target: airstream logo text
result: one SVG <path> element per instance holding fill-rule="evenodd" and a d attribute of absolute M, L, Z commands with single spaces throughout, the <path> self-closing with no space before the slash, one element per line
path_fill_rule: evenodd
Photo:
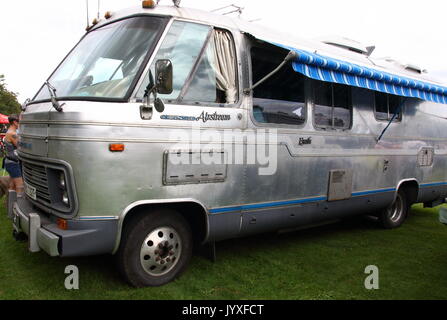
<path fill-rule="evenodd" d="M 227 121 L 231 120 L 231 115 L 227 115 L 219 114 L 216 112 L 212 114 L 210 114 L 207 112 L 202 112 L 202 113 L 199 117 L 189 116 L 167 115 L 162 115 L 161 118 L 162 120 L 166 120 L 187 121 L 201 121 L 205 123 L 209 121 Z"/>
<path fill-rule="evenodd" d="M 202 120 L 205 124 L 208 121 L 227 121 L 231 120 L 231 116 L 229 115 L 224 115 L 218 114 L 216 111 L 214 114 L 210 114 L 207 112 L 202 112 L 201 116 L 197 118 L 197 122 L 198 121 Z"/>

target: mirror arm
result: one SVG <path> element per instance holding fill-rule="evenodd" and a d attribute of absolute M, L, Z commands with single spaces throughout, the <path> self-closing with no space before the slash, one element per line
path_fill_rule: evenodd
<path fill-rule="evenodd" d="M 151 120 L 153 115 L 153 111 L 154 107 L 160 113 L 164 111 L 164 103 L 158 97 L 157 85 L 153 85 L 151 89 L 147 88 L 144 95 L 145 100 L 143 105 L 140 106 L 140 115 L 143 120 Z M 151 105 L 150 100 L 150 96 L 153 95 L 154 99 L 154 105 Z"/>
<path fill-rule="evenodd" d="M 155 101 L 157 93 L 156 86 L 153 82 L 154 81 L 150 81 L 149 85 L 146 87 L 145 91 L 144 96 L 143 96 L 145 100 L 143 102 L 144 104 L 140 106 L 140 117 L 144 120 L 151 120 L 153 115 L 153 107 L 150 103 L 150 97 L 153 93 L 154 97 L 154 101 Z M 149 86 L 152 85 L 151 89 Z"/>

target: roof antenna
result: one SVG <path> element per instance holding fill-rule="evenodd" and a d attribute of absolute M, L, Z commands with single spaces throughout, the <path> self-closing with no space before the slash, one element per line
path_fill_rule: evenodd
<path fill-rule="evenodd" d="M 98 7 L 97 18 L 99 22 L 100 16 L 100 0 L 98 0 Z"/>
<path fill-rule="evenodd" d="M 89 23 L 89 5 L 88 0 L 86 0 L 86 6 L 87 22 L 87 28 L 88 30 L 90 26 Z"/>
<path fill-rule="evenodd" d="M 172 0 L 175 7 L 179 8 L 180 6 L 181 0 Z M 157 5 L 158 5 L 161 0 L 157 0 Z"/>
<path fill-rule="evenodd" d="M 227 9 L 226 11 L 221 13 L 223 15 L 228 15 L 234 13 L 238 13 L 239 18 L 242 14 L 244 10 L 244 7 L 241 7 L 234 4 L 232 4 L 227 6 L 212 10 L 210 11 L 213 12 L 217 12 Z"/>

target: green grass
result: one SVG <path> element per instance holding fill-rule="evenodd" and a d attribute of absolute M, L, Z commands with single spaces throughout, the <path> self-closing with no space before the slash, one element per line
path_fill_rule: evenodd
<path fill-rule="evenodd" d="M 383 230 L 377 227 L 374 222 L 364 219 L 355 219 L 313 229 L 285 234 L 269 234 L 217 243 L 217 262 L 213 263 L 198 255 L 194 256 L 189 267 L 180 279 L 160 288 L 133 289 L 123 282 L 115 269 L 113 258 L 109 256 L 64 259 L 50 257 L 44 253 L 31 254 L 27 250 L 27 244 L 13 241 L 11 224 L 2 205 L 0 209 L 0 299 L 214 299 L 420 299 L 447 299 L 447 227 L 438 222 L 438 209 L 424 209 L 419 205 L 415 206 L 406 224 L 397 230 Z M 80 273 L 80 291 L 69 291 L 64 288 L 65 267 L 71 264 L 78 266 Z M 364 288 L 365 268 L 369 265 L 377 265 L 380 270 L 380 290 L 369 291 Z"/>

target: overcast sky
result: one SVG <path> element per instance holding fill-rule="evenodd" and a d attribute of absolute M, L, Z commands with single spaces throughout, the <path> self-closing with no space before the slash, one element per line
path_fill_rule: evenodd
<path fill-rule="evenodd" d="M 327 35 L 340 35 L 357 40 L 367 45 L 376 45 L 375 57 L 390 56 L 404 62 L 420 65 L 433 74 L 447 82 L 447 63 L 445 62 L 447 49 L 445 17 L 447 2 L 438 0 L 376 0 L 372 1 L 352 0 L 314 0 L 310 1 L 282 0 L 183 0 L 180 5 L 208 10 L 216 9 L 234 3 L 246 8 L 242 17 L 248 20 L 260 19 L 257 23 L 267 25 L 276 29 L 285 29 L 301 37 L 310 38 Z M 32 97 L 59 63 L 85 32 L 86 23 L 86 0 L 0 0 L 0 42 L 0 73 L 5 75 L 9 90 L 19 93 L 20 102 Z M 132 6 L 141 4 L 141 0 L 100 0 L 100 12 L 102 17 L 105 11 L 113 11 Z M 98 0 L 89 0 L 90 14 L 90 21 L 96 16 Z M 162 0 L 160 4 L 172 5 L 172 0 Z"/>

